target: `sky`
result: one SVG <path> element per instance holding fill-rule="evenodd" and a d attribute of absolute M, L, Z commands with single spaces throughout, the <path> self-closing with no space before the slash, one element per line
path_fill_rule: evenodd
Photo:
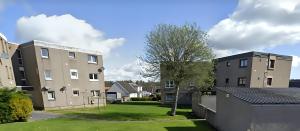
<path fill-rule="evenodd" d="M 293 56 L 293 61 L 291 78 L 300 78 L 300 0 L 193 0 L 96 0 L 92 1 L 80 0 L 45 0 L 41 1 L 35 0 L 0 0 L 0 32 L 5 35 L 10 42 L 21 43 L 34 39 L 53 42 L 63 45 L 92 50 L 98 50 L 103 52 L 105 72 L 105 80 L 147 80 L 140 76 L 140 62 L 137 57 L 143 56 L 145 49 L 145 35 L 151 31 L 157 24 L 173 24 L 178 26 L 189 23 L 196 23 L 202 30 L 207 32 L 209 36 L 208 43 L 212 48 L 217 57 L 221 57 L 249 51 L 260 51 Z"/>

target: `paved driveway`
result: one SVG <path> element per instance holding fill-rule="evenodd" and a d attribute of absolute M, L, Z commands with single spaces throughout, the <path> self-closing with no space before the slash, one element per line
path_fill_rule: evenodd
<path fill-rule="evenodd" d="M 31 119 L 30 117 L 29 121 L 44 120 L 48 119 L 57 118 L 62 116 L 61 114 L 57 114 L 43 111 L 33 111 L 32 114 Z"/>

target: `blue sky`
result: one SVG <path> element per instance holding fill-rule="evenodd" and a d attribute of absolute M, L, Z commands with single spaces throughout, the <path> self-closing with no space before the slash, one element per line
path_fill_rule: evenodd
<path fill-rule="evenodd" d="M 33 21 L 30 16 L 34 17 L 43 14 L 47 17 L 56 15 L 58 17 L 69 13 L 73 17 L 72 19 L 84 20 L 86 24 L 92 25 L 93 29 L 105 34 L 98 39 L 113 39 L 124 38 L 124 40 L 118 40 L 119 43 L 112 47 L 107 51 L 104 63 L 106 68 L 107 79 L 113 80 L 118 79 L 138 79 L 137 74 L 138 68 L 134 67 L 137 57 L 143 55 L 144 48 L 145 36 L 155 25 L 162 23 L 181 25 L 187 23 L 196 23 L 204 30 L 214 35 L 225 32 L 226 36 L 233 36 L 227 31 L 214 26 L 223 26 L 227 23 L 222 21 L 228 19 L 237 23 L 241 18 L 238 14 L 244 11 L 238 8 L 245 6 L 242 1 L 238 6 L 239 0 L 228 0 L 224 1 L 216 0 L 187 0 L 183 1 L 175 0 L 166 0 L 163 2 L 160 0 L 143 1 L 139 0 L 123 1 L 125 0 L 90 1 L 78 0 L 75 2 L 71 0 L 44 0 L 43 2 L 35 0 L 21 0 L 17 2 L 12 2 L 4 1 L 0 7 L 0 30 L 11 42 L 22 42 L 32 38 L 25 34 L 35 34 L 30 31 L 39 31 L 44 29 L 29 30 L 27 31 L 21 31 L 17 28 L 25 29 L 22 27 Z M 282 54 L 300 56 L 299 49 L 300 40 L 291 39 L 289 42 L 286 37 L 281 43 L 272 42 L 264 37 L 257 42 L 265 42 L 260 45 L 253 46 L 249 46 L 249 50 L 256 50 L 264 51 Z M 223 48 L 222 44 L 216 44 L 214 47 L 218 56 L 228 55 L 240 52 L 249 51 L 242 48 L 248 45 L 253 45 L 253 43 L 246 43 L 242 41 L 239 43 L 245 43 L 245 46 L 241 45 L 232 45 L 228 44 L 230 48 Z M 291 78 L 300 78 L 299 72 L 299 66 L 293 68 Z M 17 22 L 21 17 L 25 17 L 27 21 L 17 27 Z M 219 38 L 215 38 L 211 40 L 213 44 L 222 40 L 222 34 Z M 238 43 L 240 42 L 233 38 L 231 43 Z M 269 37 L 273 36 L 273 32 L 267 29 L 270 33 Z M 44 37 L 33 37 L 33 38 L 46 38 Z M 16 34 L 22 34 L 21 37 Z M 237 11 L 236 15 L 232 14 Z M 251 15 L 256 16 L 253 12 Z M 52 28 L 55 32 L 55 27 Z M 249 39 L 252 34 L 249 34 Z M 252 24 L 253 22 L 248 22 Z"/>

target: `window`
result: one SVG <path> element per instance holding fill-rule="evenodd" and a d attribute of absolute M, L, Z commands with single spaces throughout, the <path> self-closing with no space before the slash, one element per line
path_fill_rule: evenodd
<path fill-rule="evenodd" d="M 173 101 L 174 99 L 174 94 L 170 93 L 166 93 L 165 100 L 168 101 Z"/>
<path fill-rule="evenodd" d="M 26 80 L 25 73 L 24 71 L 20 70 L 20 74 L 21 80 Z"/>
<path fill-rule="evenodd" d="M 100 95 L 100 90 L 91 90 L 91 93 L 93 97 L 99 97 Z"/>
<path fill-rule="evenodd" d="M 189 82 L 189 86 L 192 87 L 196 86 L 195 85 L 195 83 L 193 82 Z"/>
<path fill-rule="evenodd" d="M 69 52 L 69 58 L 71 59 L 75 59 L 75 52 Z"/>
<path fill-rule="evenodd" d="M 226 84 L 229 84 L 229 78 L 226 78 L 225 81 Z"/>
<path fill-rule="evenodd" d="M 272 86 L 272 78 L 267 78 L 267 86 Z"/>
<path fill-rule="evenodd" d="M 88 63 L 97 63 L 97 56 L 93 55 L 88 55 Z"/>
<path fill-rule="evenodd" d="M 246 84 L 246 78 L 245 77 L 241 77 L 239 78 L 238 79 L 238 86 L 245 86 Z"/>
<path fill-rule="evenodd" d="M 17 58 L 22 59 L 22 55 L 20 50 L 16 50 L 17 52 Z"/>
<path fill-rule="evenodd" d="M 45 76 L 45 80 L 52 80 L 52 77 L 51 70 L 45 70 L 44 74 Z"/>
<path fill-rule="evenodd" d="M 229 68 L 231 64 L 228 60 L 226 63 L 227 68 L 228 66 Z"/>
<path fill-rule="evenodd" d="M 49 58 L 49 53 L 47 48 L 42 48 L 41 51 L 41 57 L 44 58 Z"/>
<path fill-rule="evenodd" d="M 73 90 L 73 96 L 79 96 L 79 90 Z"/>
<path fill-rule="evenodd" d="M 269 63 L 269 69 L 274 69 L 275 67 L 275 60 L 270 60 Z"/>
<path fill-rule="evenodd" d="M 248 59 L 240 59 L 240 67 L 243 68 L 248 66 Z"/>
<path fill-rule="evenodd" d="M 90 73 L 92 74 L 89 74 L 89 80 L 92 81 L 98 81 L 98 74 L 94 73 Z"/>
<path fill-rule="evenodd" d="M 55 100 L 55 92 L 53 91 L 49 91 L 47 92 L 48 98 L 48 100 Z"/>
<path fill-rule="evenodd" d="M 78 73 L 77 69 L 70 69 L 71 80 L 72 79 L 78 79 Z"/>
<path fill-rule="evenodd" d="M 168 80 L 167 82 L 166 80 L 165 87 L 166 88 L 174 88 L 174 81 L 170 80 Z"/>

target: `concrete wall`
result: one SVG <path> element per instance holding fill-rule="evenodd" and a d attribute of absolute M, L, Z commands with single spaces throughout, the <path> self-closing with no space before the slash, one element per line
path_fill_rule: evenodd
<path fill-rule="evenodd" d="M 240 100 L 235 97 L 221 91 L 217 91 L 217 100 L 216 115 L 215 120 L 216 118 L 216 128 L 221 131 L 248 131 L 249 128 L 250 130 L 251 116 L 254 114 L 251 114 L 251 106 L 245 102 Z"/>
<path fill-rule="evenodd" d="M 3 38 L 0 37 L 0 88 L 5 87 L 12 88 L 16 86 L 15 81 L 13 70 L 12 63 L 10 57 L 11 59 L 11 54 L 9 48 L 8 42 Z"/>
<path fill-rule="evenodd" d="M 266 87 L 275 87 L 283 88 L 283 87 L 287 88 L 289 87 L 289 83 L 291 68 L 292 60 L 284 59 L 283 58 L 274 56 L 274 58 L 276 58 L 275 64 L 275 68 L 273 69 L 268 69 L 268 57 L 253 57 L 253 62 L 251 76 L 251 87 L 259 87 L 257 88 Z M 272 86 L 267 86 L 267 78 L 269 77 L 273 78 L 272 82 Z"/>
<path fill-rule="evenodd" d="M 252 107 L 253 111 L 251 112 L 252 116 L 251 131 L 300 131 L 300 127 L 299 122 L 300 115 L 299 111 L 300 109 L 300 105 L 298 104 L 288 104 L 282 105 L 284 104 L 280 104 L 276 105 L 253 105 Z"/>

